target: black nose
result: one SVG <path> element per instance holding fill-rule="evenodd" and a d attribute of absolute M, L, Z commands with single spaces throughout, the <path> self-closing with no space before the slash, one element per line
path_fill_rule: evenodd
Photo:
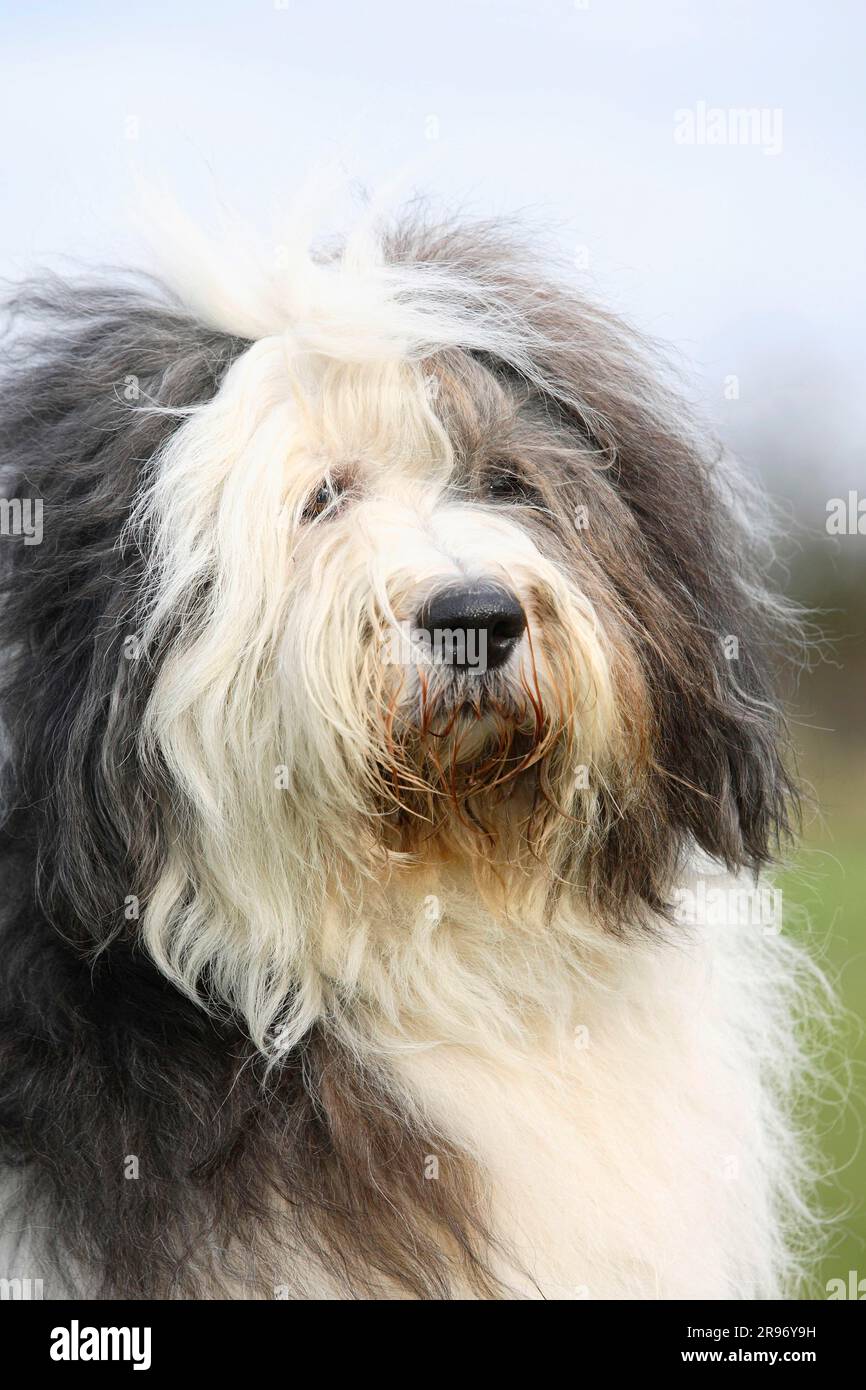
<path fill-rule="evenodd" d="M 486 583 L 452 585 L 434 594 L 421 610 L 418 621 L 419 628 L 426 633 L 434 662 L 464 670 L 495 669 L 503 664 L 516 646 L 526 627 L 526 615 L 516 596 L 504 587 Z"/>

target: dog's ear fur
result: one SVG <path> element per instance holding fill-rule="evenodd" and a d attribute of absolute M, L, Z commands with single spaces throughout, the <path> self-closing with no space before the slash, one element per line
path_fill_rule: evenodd
<path fill-rule="evenodd" d="M 800 639 L 796 612 L 767 587 L 769 501 L 740 474 L 731 460 L 701 431 L 691 427 L 687 415 L 663 379 L 653 379 L 619 327 L 607 321 L 600 326 L 618 340 L 618 352 L 608 351 L 606 372 L 589 344 L 584 363 L 568 364 L 581 375 L 577 387 L 586 400 L 609 483 L 629 513 L 621 532 L 607 537 L 609 574 L 616 576 L 649 687 L 653 728 L 656 793 L 667 821 L 729 867 L 758 867 L 769 860 L 786 830 L 797 793 L 784 761 L 785 727 L 775 689 L 789 644 Z M 598 329 L 598 315 L 592 315 L 589 327 Z"/>
<path fill-rule="evenodd" d="M 724 460 L 702 457 L 693 441 L 660 429 L 651 421 L 631 421 L 614 414 L 612 482 L 633 519 L 617 571 L 651 697 L 653 766 L 650 771 L 651 800 L 665 822 L 733 869 L 748 867 L 755 870 L 771 859 L 787 829 L 796 791 L 784 759 L 785 729 L 774 687 L 781 674 L 781 640 L 793 634 L 797 620 L 764 586 L 762 558 L 751 537 L 746 515 L 739 515 L 735 484 Z"/>
<path fill-rule="evenodd" d="M 545 330 L 560 346 L 545 366 L 553 383 L 561 382 L 565 401 L 582 400 L 586 411 L 566 405 L 578 436 L 588 438 L 603 466 L 594 479 L 608 490 L 608 499 L 590 507 L 588 542 L 614 586 L 632 646 L 638 651 L 649 694 L 651 759 L 642 806 L 633 813 L 634 849 L 629 855 L 630 825 L 611 820 L 609 871 L 622 875 L 624 856 L 645 877 L 648 863 L 658 865 L 658 876 L 644 895 L 658 907 L 663 879 L 675 871 L 681 850 L 693 842 L 733 870 L 745 867 L 755 871 L 774 857 L 797 804 L 797 788 L 787 766 L 785 725 L 776 690 L 786 658 L 802 638 L 796 611 L 773 593 L 766 580 L 772 557 L 768 501 L 691 417 L 649 351 L 613 318 L 551 298 Z M 587 486 L 584 472 L 574 495 Z"/>
<path fill-rule="evenodd" d="M 4 542 L 2 550 L 4 660 L 2 692 L 7 755 L 4 762 L 5 845 L 26 847 L 39 867 L 38 898 L 52 923 L 87 950 L 102 943 L 124 924 L 124 897 L 147 889 L 162 851 L 157 796 L 137 761 L 136 736 L 152 680 L 152 654 L 136 650 L 136 605 L 141 595 L 145 557 L 123 538 L 130 507 L 149 474 L 151 464 L 189 407 L 211 397 L 238 346 L 229 338 L 199 327 L 151 281 L 74 283 L 48 276 L 21 287 L 10 305 L 7 360 L 22 363 L 4 373 L 0 409 L 4 438 L 4 496 L 42 500 L 42 543 Z"/>

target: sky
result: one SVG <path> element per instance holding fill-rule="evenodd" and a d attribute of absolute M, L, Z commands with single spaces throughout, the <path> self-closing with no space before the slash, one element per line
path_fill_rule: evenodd
<path fill-rule="evenodd" d="M 26 7 L 0 0 L 0 118 L 5 136 L 0 201 L 0 275 L 12 278 L 47 263 L 147 260 L 130 214 L 141 178 L 163 185 L 205 222 L 221 200 L 264 227 L 317 167 L 336 164 L 351 184 L 376 191 L 386 184 L 477 215 L 517 214 L 549 234 L 583 288 L 674 348 L 706 413 L 723 436 L 810 520 L 823 524 L 823 499 L 866 484 L 866 397 L 862 340 L 866 323 L 866 102 L 863 68 L 866 8 L 861 0 L 652 0 L 441 0 L 435 5 L 409 0 L 330 0 L 153 0 L 141 6 L 83 0 Z"/>

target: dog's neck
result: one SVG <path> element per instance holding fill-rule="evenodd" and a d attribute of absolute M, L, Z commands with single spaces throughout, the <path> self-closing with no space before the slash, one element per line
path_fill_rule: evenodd
<path fill-rule="evenodd" d="M 458 1044 L 490 1056 L 511 1047 L 521 1051 L 536 1037 L 569 1036 L 586 989 L 604 989 L 625 949 L 621 940 L 605 931 L 566 897 L 551 911 L 549 883 L 511 875 L 507 865 L 480 873 L 458 862 L 440 863 L 395 867 L 386 881 L 367 885 L 358 899 L 348 902 L 344 896 L 331 900 L 322 918 L 316 953 L 327 999 L 341 1019 L 360 1019 L 369 1035 L 398 1050 L 402 1044 Z"/>

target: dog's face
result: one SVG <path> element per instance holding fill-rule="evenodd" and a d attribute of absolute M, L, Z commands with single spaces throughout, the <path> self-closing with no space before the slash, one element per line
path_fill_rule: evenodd
<path fill-rule="evenodd" d="M 159 482 L 164 572 L 174 577 L 171 601 L 195 590 L 195 576 L 182 571 L 206 545 L 212 577 L 191 644 L 179 647 L 162 669 L 149 711 L 158 738 L 184 777 L 198 729 L 220 727 L 218 750 L 231 747 L 237 721 L 248 738 L 231 772 L 247 784 L 237 795 L 259 811 L 262 786 L 270 802 L 283 796 L 306 819 L 306 836 L 335 847 L 349 861 L 394 856 L 403 866 L 458 861 L 471 873 L 536 879 L 541 868 L 556 877 L 565 840 L 570 855 L 593 834 L 599 792 L 615 789 L 620 804 L 631 803 L 645 779 L 650 719 L 646 686 L 622 602 L 592 546 L 594 528 L 607 535 L 617 503 L 603 451 L 516 379 L 506 381 L 466 352 L 452 351 L 418 363 L 346 364 L 313 357 L 287 358 L 285 342 L 262 342 L 237 364 L 216 400 L 176 437 Z"/>
<path fill-rule="evenodd" d="M 437 873 L 541 931 L 563 896 L 578 900 L 597 926 L 622 932 L 664 909 L 677 868 L 696 844 L 732 867 L 764 862 L 790 788 L 779 758 L 777 716 L 764 663 L 783 614 L 765 589 L 739 485 L 623 326 L 552 282 L 488 229 L 412 228 L 323 263 L 301 257 L 244 319 L 239 286 L 222 279 L 202 322 L 174 306 L 103 290 L 86 302 L 35 300 L 66 327 L 7 410 L 21 441 L 21 475 L 65 515 L 65 526 L 19 557 L 20 630 L 30 632 L 33 611 L 50 615 L 32 640 L 69 682 L 69 696 L 34 708 L 28 671 L 21 675 L 22 738 L 43 726 L 60 770 L 37 760 L 17 799 L 45 808 L 57 874 L 42 890 L 56 915 L 117 928 L 118 896 L 142 900 L 144 935 L 156 960 L 181 984 L 232 1001 L 261 1042 L 291 993 L 300 1029 L 317 1015 L 323 976 L 354 977 L 368 948 L 370 885 L 377 887 L 376 921 L 403 904 L 391 941 L 412 939 L 410 904 Z M 57 593 L 74 595 L 62 615 L 83 613 L 95 636 L 86 662 L 78 628 L 57 626 Z M 331 918 L 344 957 L 323 962 L 312 947 Z M 34 416 L 55 421 L 50 449 L 28 445 Z"/>
<path fill-rule="evenodd" d="M 521 391 L 509 392 L 469 357 L 452 353 L 451 359 L 400 373 L 345 371 L 326 405 L 331 447 L 322 447 L 322 429 L 300 443 L 297 471 L 287 480 L 286 513 L 292 562 L 280 672 L 287 698 L 321 750 L 321 780 L 333 782 L 336 814 L 351 815 L 359 805 L 375 816 L 383 845 L 421 857 L 459 854 L 497 860 L 537 851 L 547 832 L 575 807 L 575 788 L 585 791 L 624 751 L 626 720 L 617 684 L 625 677 L 626 658 L 611 596 L 593 580 L 576 492 L 573 442 L 560 438 Z M 299 776 L 309 776 L 309 756 L 301 746 Z M 346 421 L 340 394 L 352 402 L 353 418 Z"/>

